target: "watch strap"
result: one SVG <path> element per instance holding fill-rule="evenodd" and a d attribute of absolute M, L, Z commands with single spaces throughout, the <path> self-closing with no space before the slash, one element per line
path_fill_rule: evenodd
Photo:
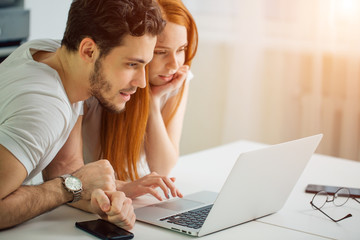
<path fill-rule="evenodd" d="M 71 202 L 71 203 L 79 201 L 81 198 L 81 194 L 82 190 L 77 190 L 79 191 L 74 191 L 73 194 L 74 198 L 73 199 Z"/>

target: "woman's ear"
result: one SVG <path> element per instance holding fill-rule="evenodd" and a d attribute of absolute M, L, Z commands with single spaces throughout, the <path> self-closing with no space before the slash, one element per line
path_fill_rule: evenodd
<path fill-rule="evenodd" d="M 83 39 L 82 40 L 79 45 L 78 51 L 81 58 L 82 59 L 86 62 L 92 63 L 95 62 L 96 59 L 98 54 L 98 49 L 96 43 L 90 38 L 87 37 Z"/>

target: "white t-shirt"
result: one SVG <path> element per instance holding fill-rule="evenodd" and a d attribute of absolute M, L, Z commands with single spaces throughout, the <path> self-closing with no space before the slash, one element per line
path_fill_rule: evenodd
<path fill-rule="evenodd" d="M 79 116 L 82 112 L 83 102 L 70 103 L 57 71 L 45 64 L 34 61 L 32 55 L 40 50 L 54 52 L 60 47 L 60 42 L 53 40 L 36 40 L 25 43 L 13 52 L 0 66 L 0 144 L 6 148 L 23 164 L 27 171 L 28 175 L 24 182 L 26 183 L 43 170 L 52 160 L 66 141 L 71 131 Z"/>
<path fill-rule="evenodd" d="M 83 154 L 85 163 L 89 163 L 98 160 L 99 158 L 101 148 L 100 144 L 100 140 L 101 118 L 102 108 L 98 101 L 95 97 L 91 97 L 84 102 L 87 108 L 87 112 L 83 118 L 82 128 L 83 144 Z M 140 176 L 146 175 L 149 171 L 144 156 L 139 163 L 138 170 Z M 169 98 L 177 94 L 179 89 L 177 89 L 162 98 L 161 104 L 161 108 L 163 108 Z M 192 71 L 189 71 L 186 81 L 189 82 L 193 77 Z"/>

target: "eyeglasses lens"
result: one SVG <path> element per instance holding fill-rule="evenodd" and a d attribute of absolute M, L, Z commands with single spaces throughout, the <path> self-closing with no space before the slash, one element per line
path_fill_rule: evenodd
<path fill-rule="evenodd" d="M 328 195 L 325 191 L 321 191 L 314 195 L 314 196 L 312 200 L 313 205 L 314 205 L 318 208 L 322 208 L 328 200 Z"/>
<path fill-rule="evenodd" d="M 350 193 L 348 189 L 344 188 L 340 188 L 334 195 L 334 201 L 333 201 L 336 206 L 341 206 L 343 205 L 348 201 Z"/>

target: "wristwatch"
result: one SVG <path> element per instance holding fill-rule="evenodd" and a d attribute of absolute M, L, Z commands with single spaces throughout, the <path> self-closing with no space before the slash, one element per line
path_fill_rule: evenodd
<path fill-rule="evenodd" d="M 68 202 L 68 203 L 72 203 L 77 201 L 81 199 L 82 185 L 82 183 L 80 179 L 69 174 L 66 174 L 61 176 L 62 180 L 63 178 L 63 185 L 67 191 L 73 194 L 73 200 Z"/>

